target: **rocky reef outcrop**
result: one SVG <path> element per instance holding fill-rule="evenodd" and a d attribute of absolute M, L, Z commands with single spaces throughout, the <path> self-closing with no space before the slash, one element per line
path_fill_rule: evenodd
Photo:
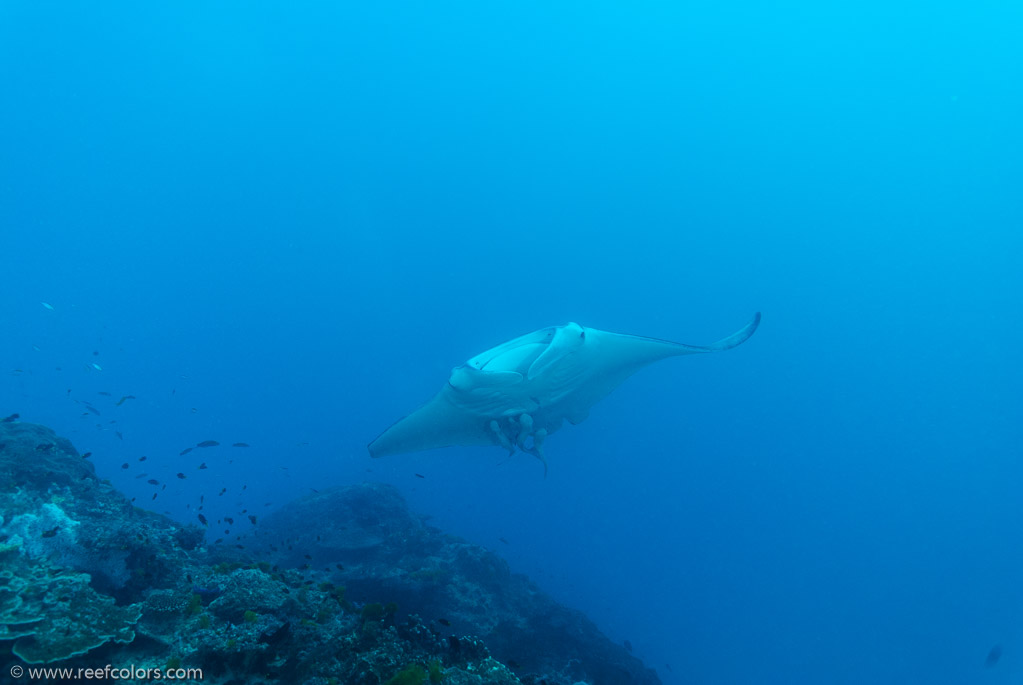
<path fill-rule="evenodd" d="M 130 664 L 138 670 L 200 668 L 203 682 L 389 685 L 504 683 L 657 683 L 656 675 L 606 640 L 582 615 L 559 606 L 493 554 L 424 525 L 391 487 L 371 484 L 343 487 L 304 498 L 261 520 L 249 544 L 227 548 L 207 545 L 203 530 L 137 507 L 96 474 L 91 462 L 45 426 L 5 421 L 0 427 L 0 674 L 14 664 L 90 668 Z"/>
<path fill-rule="evenodd" d="M 409 511 L 401 494 L 390 485 L 363 483 L 322 490 L 291 502 L 261 521 L 250 543 L 260 554 L 282 568 L 334 569 L 334 578 L 346 587 L 348 597 L 361 602 L 381 598 L 398 606 L 400 615 L 417 614 L 441 634 L 471 634 L 481 638 L 495 657 L 509 665 L 525 680 L 600 683 L 610 685 L 659 683 L 657 676 L 620 645 L 610 642 L 585 615 L 556 603 L 524 575 L 511 573 L 508 564 L 495 553 L 429 526 Z"/>

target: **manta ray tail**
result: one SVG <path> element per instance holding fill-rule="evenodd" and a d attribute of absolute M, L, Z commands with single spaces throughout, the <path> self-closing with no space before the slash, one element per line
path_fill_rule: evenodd
<path fill-rule="evenodd" d="M 680 355 L 724 351 L 735 348 L 751 337 L 761 322 L 761 312 L 756 312 L 753 317 L 744 327 L 727 337 L 705 346 L 687 344 L 657 339 L 646 338 L 645 340 L 654 341 L 662 346 L 664 352 L 658 358 Z"/>
<path fill-rule="evenodd" d="M 741 344 L 753 335 L 760 323 L 761 319 L 761 312 L 756 312 L 753 317 L 743 328 L 729 336 L 706 347 L 707 351 L 722 351 L 731 349 Z"/>

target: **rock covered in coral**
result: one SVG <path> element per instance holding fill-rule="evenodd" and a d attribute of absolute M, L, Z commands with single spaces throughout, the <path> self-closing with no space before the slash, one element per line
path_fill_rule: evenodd
<path fill-rule="evenodd" d="M 496 658 L 513 665 L 520 677 L 553 683 L 583 681 L 621 685 L 629 683 L 659 683 L 658 676 L 620 646 L 611 642 L 581 613 L 559 605 L 524 576 L 512 573 L 505 561 L 492 552 L 434 529 L 410 513 L 400 493 L 389 485 L 366 483 L 319 491 L 292 502 L 262 520 L 252 543 L 277 565 L 329 570 L 333 581 L 346 586 L 349 599 L 365 601 L 380 597 L 396 603 L 401 610 L 433 619 L 432 625 L 441 633 L 480 635 Z M 327 526 L 308 526 L 309 521 L 331 521 Z"/>
<path fill-rule="evenodd" d="M 69 459 L 69 456 L 79 457 L 77 451 L 66 438 L 59 437 L 50 429 L 37 424 L 10 422 L 5 422 L 0 425 L 0 483 L 7 483 L 37 491 L 44 491 L 54 486 L 59 487 L 77 488 L 81 481 L 88 478 L 95 479 L 94 467 L 88 461 L 80 459 Z"/>
<path fill-rule="evenodd" d="M 109 642 L 130 643 L 135 639 L 134 627 L 142 612 L 140 605 L 117 606 L 112 598 L 100 594 L 91 587 L 89 575 L 52 567 L 46 561 L 32 560 L 12 546 L 0 553 L 3 570 L 0 574 L 0 640 L 13 640 L 12 653 L 28 663 L 39 664 L 62 660 L 82 655 Z"/>
<path fill-rule="evenodd" d="M 0 640 L 13 640 L 12 653 L 28 663 L 48 663 L 78 657 L 109 643 L 131 644 L 135 637 L 135 626 L 143 612 L 142 599 L 151 586 L 179 574 L 190 538 L 188 531 L 164 517 L 136 508 L 107 483 L 97 478 L 93 465 L 79 455 L 70 442 L 35 424 L 0 422 L 0 618 Z"/>
<path fill-rule="evenodd" d="M 380 685 L 413 667 L 432 668 L 451 683 L 486 683 L 485 674 L 503 673 L 489 682 L 518 682 L 510 672 L 491 658 L 485 647 L 463 650 L 460 641 L 448 642 L 413 616 L 396 622 L 395 611 L 363 611 L 346 599 L 344 590 L 321 576 L 274 568 L 268 562 L 218 563 L 210 559 L 195 528 L 137 508 L 96 475 L 91 463 L 81 458 L 71 444 L 40 425 L 0 422 L 0 647 L 25 663 L 48 663 L 77 668 L 100 668 L 111 663 L 131 663 L 137 669 L 202 668 L 204 683 L 274 682 L 319 685 L 344 682 Z"/>
<path fill-rule="evenodd" d="M 107 482 L 99 479 L 91 462 L 82 458 L 67 439 L 59 438 L 47 427 L 26 423 L 0 423 L 0 540 L 19 546 L 21 555 L 89 574 L 93 586 L 122 600 L 135 601 L 147 589 L 176 575 L 178 554 L 185 554 L 202 539 L 197 528 L 181 526 L 160 515 L 137 508 Z"/>
<path fill-rule="evenodd" d="M 38 425 L 0 422 L 0 648 L 21 661 L 84 668 L 127 662 L 138 668 L 202 668 L 204 682 L 224 685 L 253 682 L 316 685 L 418 685 L 441 682 L 451 685 L 514 684 L 520 682 L 512 669 L 532 672 L 523 680 L 561 685 L 588 677 L 590 682 L 657 682 L 629 664 L 617 675 L 608 668 L 617 657 L 600 661 L 591 652 L 609 645 L 584 618 L 553 603 L 491 553 L 428 528 L 408 511 L 398 492 L 385 486 L 351 486 L 303 500 L 270 518 L 267 534 L 278 532 L 290 542 L 259 558 L 233 548 L 236 558 L 212 558 L 203 542 L 203 531 L 138 508 L 101 479 L 69 442 Z M 310 514 L 338 522 L 313 533 L 305 522 Z M 551 644 L 531 645 L 521 631 L 534 626 Z M 493 644 L 523 662 L 510 668 L 487 646 Z M 438 615 L 450 616 L 450 623 L 433 620 Z M 521 649 L 536 649 L 536 659 Z"/>

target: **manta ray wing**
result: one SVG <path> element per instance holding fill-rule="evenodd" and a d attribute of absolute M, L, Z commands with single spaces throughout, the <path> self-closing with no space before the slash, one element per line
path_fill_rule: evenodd
<path fill-rule="evenodd" d="M 760 323 L 759 311 L 747 325 L 730 336 L 706 346 L 694 346 L 652 338 L 614 333 L 581 327 L 577 324 L 541 329 L 484 352 L 453 370 L 448 383 L 432 400 L 405 418 L 399 420 L 368 445 L 372 457 L 452 446 L 497 445 L 513 451 L 517 447 L 543 458 L 542 441 L 566 420 L 575 425 L 585 419 L 591 407 L 639 369 L 667 357 L 730 350 L 750 338 Z"/>
<path fill-rule="evenodd" d="M 371 456 L 375 457 L 452 446 L 494 445 L 494 438 L 485 430 L 490 420 L 465 410 L 453 401 L 454 389 L 446 385 L 434 398 L 414 412 L 398 421 L 386 430 L 368 446 Z"/>
<path fill-rule="evenodd" d="M 761 320 L 758 312 L 745 327 L 729 336 L 707 346 L 696 346 L 653 338 L 588 329 L 586 345 L 579 351 L 578 358 L 567 357 L 558 367 L 552 368 L 544 380 L 551 391 L 540 415 L 547 411 L 552 415 L 564 417 L 575 426 L 587 417 L 591 408 L 636 372 L 649 365 L 669 357 L 729 350 L 741 344 L 754 333 Z"/>

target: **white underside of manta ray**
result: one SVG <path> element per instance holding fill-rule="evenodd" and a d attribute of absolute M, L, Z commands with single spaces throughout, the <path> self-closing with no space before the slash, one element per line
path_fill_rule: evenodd
<path fill-rule="evenodd" d="M 447 383 L 433 399 L 410 415 L 396 422 L 367 446 L 372 457 L 452 446 L 497 445 L 513 453 L 517 448 L 544 460 L 543 441 L 567 421 L 574 425 L 584 420 L 593 406 L 639 369 L 667 357 L 727 350 L 740 345 L 754 333 L 761 319 L 759 311 L 741 330 L 708 346 L 694 346 L 651 338 L 607 332 L 574 324 L 545 328 L 514 339 L 478 355 L 453 370 Z"/>

